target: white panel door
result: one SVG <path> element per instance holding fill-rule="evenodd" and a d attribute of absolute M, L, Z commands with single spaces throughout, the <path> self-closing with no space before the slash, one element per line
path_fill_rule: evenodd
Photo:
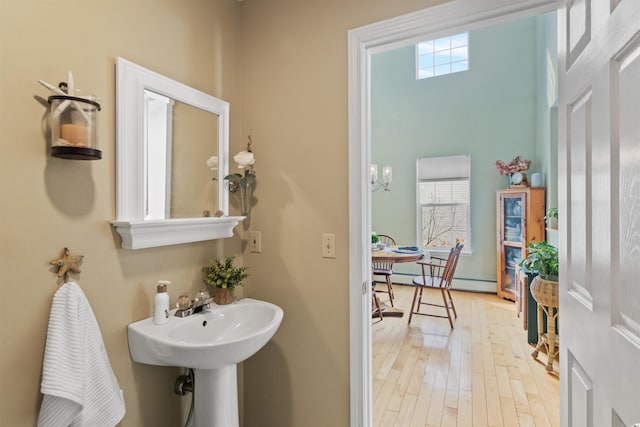
<path fill-rule="evenodd" d="M 560 327 L 561 425 L 575 427 L 629 426 L 640 421 L 640 0 L 569 0 L 559 11 L 558 51 L 559 95 L 559 187 L 561 288 Z"/>

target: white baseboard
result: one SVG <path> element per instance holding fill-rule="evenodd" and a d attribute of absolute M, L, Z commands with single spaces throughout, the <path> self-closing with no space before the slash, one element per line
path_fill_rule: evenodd
<path fill-rule="evenodd" d="M 485 281 L 454 278 L 451 289 L 455 290 L 469 291 L 476 292 L 490 293 L 497 294 L 497 286 L 496 282 Z M 407 285 L 411 285 L 413 276 L 398 274 L 394 274 L 392 277 L 392 282 L 395 283 Z"/>

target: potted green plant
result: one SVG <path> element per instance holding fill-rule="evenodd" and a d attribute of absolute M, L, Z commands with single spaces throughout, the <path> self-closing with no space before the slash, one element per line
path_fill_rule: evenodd
<path fill-rule="evenodd" d="M 533 272 L 537 273 L 543 277 L 557 280 L 558 276 L 558 251 L 556 247 L 545 241 L 543 241 L 536 243 L 529 243 L 527 248 L 528 256 L 520 262 L 520 265 Z"/>
<path fill-rule="evenodd" d="M 549 227 L 553 228 L 557 228 L 558 218 L 558 209 L 557 207 L 555 208 L 550 208 L 548 209 L 545 217 L 544 218 Z"/>
<path fill-rule="evenodd" d="M 377 248 L 377 244 L 380 242 L 380 238 L 379 237 L 375 231 L 374 230 L 371 234 L 371 245 L 372 249 L 373 249 Z"/>
<path fill-rule="evenodd" d="M 556 247 L 545 241 L 535 243 L 529 243 L 528 248 L 528 256 L 520 262 L 520 265 L 537 274 L 530 286 L 532 295 L 538 304 L 551 307 L 558 307 L 558 278 L 559 270 L 558 251 Z"/>
<path fill-rule="evenodd" d="M 233 300 L 233 289 L 237 286 L 242 285 L 242 281 L 250 275 L 246 272 L 247 267 L 243 266 L 237 267 L 233 266 L 234 257 L 230 256 L 223 260 L 210 260 L 209 265 L 202 268 L 203 277 L 208 286 L 213 287 L 213 296 L 215 304 L 230 304 Z"/>

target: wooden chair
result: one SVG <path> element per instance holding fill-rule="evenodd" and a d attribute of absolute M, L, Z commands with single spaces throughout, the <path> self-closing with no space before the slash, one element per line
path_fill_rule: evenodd
<path fill-rule="evenodd" d="M 375 294 L 375 284 L 372 284 L 372 311 L 373 315 L 375 315 L 379 317 L 380 321 L 382 321 L 383 317 L 382 308 L 378 299 L 376 295 Z"/>
<path fill-rule="evenodd" d="M 394 307 L 394 296 L 391 278 L 393 271 L 393 262 L 374 262 L 372 265 L 372 281 L 374 289 L 374 292 L 389 294 L 389 298 L 391 306 Z M 391 236 L 381 234 L 377 236 L 380 238 L 380 243 L 384 243 L 386 245 L 393 246 L 397 244 Z M 386 283 L 386 290 L 380 289 L 376 289 L 376 283 Z M 384 281 L 376 280 L 376 276 L 384 278 Z"/>
<path fill-rule="evenodd" d="M 450 291 L 450 287 L 452 282 L 459 257 L 464 245 L 458 242 L 451 250 L 447 259 L 432 256 L 429 261 L 420 261 L 416 262 L 421 266 L 422 271 L 422 275 L 414 277 L 413 282 L 415 289 L 414 296 L 408 322 L 410 325 L 413 314 L 435 317 L 448 318 L 451 328 L 454 328 L 451 314 L 451 310 L 456 319 L 457 315 Z M 439 304 L 422 302 L 422 294 L 425 289 L 437 290 L 441 292 L 443 304 Z M 426 305 L 444 308 L 447 315 L 424 313 L 419 311 L 421 305 Z"/>

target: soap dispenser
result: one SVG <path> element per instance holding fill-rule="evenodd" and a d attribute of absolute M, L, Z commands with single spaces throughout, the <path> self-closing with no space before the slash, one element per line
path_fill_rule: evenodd
<path fill-rule="evenodd" d="M 155 307 L 153 321 L 154 324 L 159 325 L 167 323 L 169 316 L 169 296 L 167 292 L 167 288 L 170 283 L 171 282 L 162 280 L 158 282 L 157 288 L 157 292 L 155 296 Z"/>

